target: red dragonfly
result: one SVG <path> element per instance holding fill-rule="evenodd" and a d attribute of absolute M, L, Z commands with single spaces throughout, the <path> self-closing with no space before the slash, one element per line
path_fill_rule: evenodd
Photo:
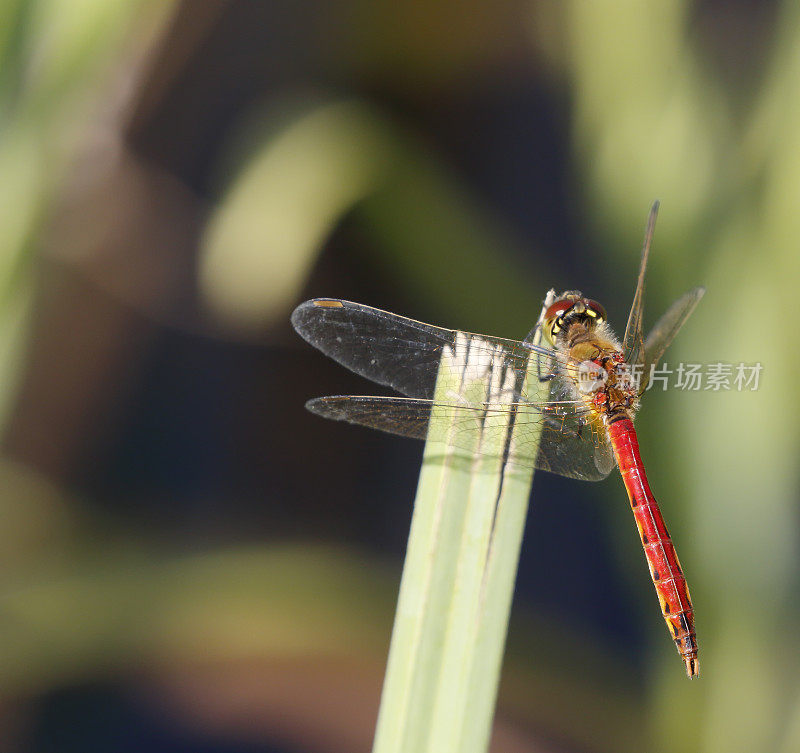
<path fill-rule="evenodd" d="M 513 423 L 515 440 L 503 446 L 503 460 L 583 480 L 603 480 L 617 464 L 624 482 L 664 619 L 691 678 L 699 675 L 698 648 L 689 589 L 663 517 L 647 479 L 633 422 L 650 373 L 704 294 L 704 287 L 695 287 L 673 303 L 645 339 L 642 334 L 644 280 L 658 207 L 655 201 L 648 220 L 636 289 L 622 343 L 607 325 L 604 307 L 576 291 L 566 291 L 546 308 L 537 325 L 523 342 L 441 328 L 359 304 L 337 299 L 315 299 L 301 304 L 292 315 L 292 324 L 305 340 L 352 371 L 402 393 L 405 397 L 333 396 L 311 399 L 306 407 L 316 414 L 415 438 L 445 441 L 475 451 L 474 431 L 507 431 Z M 484 379 L 491 369 L 503 388 L 476 402 L 461 393 L 433 400 L 442 369 L 458 369 L 458 379 Z M 536 359 L 537 380 L 530 386 L 531 360 Z M 506 424 L 489 420 L 495 415 L 508 417 Z M 456 351 L 467 357 L 452 359 Z"/>

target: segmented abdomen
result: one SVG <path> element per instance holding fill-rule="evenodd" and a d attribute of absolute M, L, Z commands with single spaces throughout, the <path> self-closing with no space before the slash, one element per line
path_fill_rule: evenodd
<path fill-rule="evenodd" d="M 679 652 L 685 661 L 688 677 L 693 678 L 699 674 L 698 649 L 693 617 L 693 608 L 685 578 L 658 505 L 649 486 L 639 451 L 638 440 L 632 421 L 626 417 L 612 422 L 608 428 L 610 439 L 628 495 L 664 618 Z"/>

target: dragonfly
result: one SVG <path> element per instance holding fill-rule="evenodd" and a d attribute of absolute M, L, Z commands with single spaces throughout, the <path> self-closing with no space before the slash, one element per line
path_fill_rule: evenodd
<path fill-rule="evenodd" d="M 473 428 L 500 432 L 513 423 L 515 443 L 488 442 L 487 447 L 502 448 L 503 460 L 581 480 L 600 481 L 617 466 L 624 483 L 664 620 L 691 679 L 699 675 L 698 647 L 691 596 L 678 556 L 646 475 L 633 422 L 650 375 L 705 293 L 703 286 L 694 287 L 670 305 L 647 336 L 643 336 L 643 298 L 648 260 L 659 204 L 656 200 L 649 213 L 633 301 L 621 343 L 613 333 L 602 305 L 574 290 L 551 296 L 533 331 L 522 341 L 442 328 L 357 303 L 333 298 L 316 298 L 299 305 L 290 318 L 296 330 L 306 341 L 353 372 L 397 391 L 403 396 L 366 396 L 336 395 L 311 399 L 305 406 L 315 414 L 418 439 L 436 440 L 475 451 Z M 484 378 L 489 368 L 499 371 L 503 388 L 476 400 L 461 392 L 442 399 L 436 387 L 444 369 L 458 370 L 457 378 Z M 468 351 L 467 360 L 451 358 L 458 351 Z"/>

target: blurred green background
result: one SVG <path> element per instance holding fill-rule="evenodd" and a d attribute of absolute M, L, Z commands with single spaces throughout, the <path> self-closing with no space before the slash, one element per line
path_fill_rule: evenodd
<path fill-rule="evenodd" d="M 709 291 L 666 360 L 763 364 L 758 391 L 652 391 L 638 420 L 643 455 L 692 588 L 703 676 L 690 684 L 666 635 L 619 478 L 588 485 L 538 473 L 523 551 L 493 745 L 493 751 L 698 753 L 800 750 L 800 627 L 798 529 L 797 287 L 800 277 L 800 7 L 794 2 L 618 2 L 251 0 L 3 0 L 0 4 L 0 520 L 0 748 L 5 751 L 345 752 L 370 749 L 421 446 L 314 419 L 301 406 L 311 395 L 376 391 L 305 346 L 287 324 L 293 306 L 311 296 L 345 297 L 447 326 L 521 338 L 529 331 L 547 288 L 577 288 L 603 302 L 620 332 L 632 295 L 643 227 L 651 200 L 662 200 L 647 289 L 647 322 L 693 284 Z"/>

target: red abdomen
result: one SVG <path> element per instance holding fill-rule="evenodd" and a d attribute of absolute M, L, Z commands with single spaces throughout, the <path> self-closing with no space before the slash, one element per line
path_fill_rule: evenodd
<path fill-rule="evenodd" d="M 639 452 L 637 436 L 631 420 L 624 417 L 611 423 L 608 429 L 610 439 L 628 495 L 664 618 L 679 652 L 685 661 L 687 673 L 691 679 L 699 674 L 698 649 L 693 617 L 693 608 L 685 578 L 658 505 L 650 489 Z"/>

